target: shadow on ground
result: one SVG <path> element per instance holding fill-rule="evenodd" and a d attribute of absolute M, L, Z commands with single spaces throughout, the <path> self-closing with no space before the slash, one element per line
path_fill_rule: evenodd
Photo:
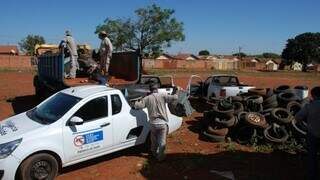
<path fill-rule="evenodd" d="M 228 179 L 216 174 L 212 171 L 232 171 L 236 180 L 243 179 L 265 180 L 302 179 L 306 179 L 305 157 L 301 155 L 294 155 L 278 152 L 268 154 L 260 153 L 254 153 L 238 151 L 232 152 L 227 151 L 227 152 L 206 155 L 193 153 L 186 153 L 168 154 L 166 160 L 160 163 L 150 159 L 146 163 L 141 171 L 141 174 L 148 179 L 224 179 Z"/>
<path fill-rule="evenodd" d="M 7 102 L 11 103 L 14 113 L 17 114 L 24 112 L 31 109 L 36 106 L 41 102 L 35 95 L 29 95 L 25 96 L 22 96 L 16 97 L 12 99 L 8 99 Z"/>

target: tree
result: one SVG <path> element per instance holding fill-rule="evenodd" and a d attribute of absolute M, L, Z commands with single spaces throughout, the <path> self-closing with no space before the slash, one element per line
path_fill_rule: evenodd
<path fill-rule="evenodd" d="M 278 58 L 282 57 L 278 54 L 269 52 L 266 52 L 262 54 L 262 57 L 265 58 Z"/>
<path fill-rule="evenodd" d="M 198 55 L 204 55 L 205 56 L 210 55 L 210 52 L 207 50 L 203 50 L 199 51 Z"/>
<path fill-rule="evenodd" d="M 232 54 L 234 55 L 232 56 L 244 57 L 248 56 L 244 53 L 242 52 L 239 53 Z"/>
<path fill-rule="evenodd" d="M 320 33 L 314 33 L 308 32 L 296 36 L 295 38 L 287 40 L 287 44 L 282 53 L 282 57 L 285 61 L 286 64 L 290 64 L 295 61 L 303 64 L 305 70 L 306 65 L 313 62 L 318 63 L 320 63 Z"/>
<path fill-rule="evenodd" d="M 136 20 L 129 19 L 106 19 L 103 24 L 97 25 L 95 33 L 98 33 L 103 30 L 106 31 L 116 50 L 133 49 L 140 49 L 143 54 L 147 53 L 154 56 L 160 53 L 166 47 L 170 47 L 173 40 L 174 41 L 184 41 L 185 37 L 183 30 L 183 23 L 178 21 L 173 17 L 172 17 L 175 11 L 171 9 L 161 9 L 158 5 L 153 4 L 153 5 L 135 10 Z"/>
<path fill-rule="evenodd" d="M 27 37 L 23 39 L 18 43 L 21 49 L 26 52 L 26 53 L 30 55 L 34 55 L 35 49 L 35 45 L 38 44 L 45 44 L 45 40 L 43 36 L 37 35 L 28 35 Z"/>

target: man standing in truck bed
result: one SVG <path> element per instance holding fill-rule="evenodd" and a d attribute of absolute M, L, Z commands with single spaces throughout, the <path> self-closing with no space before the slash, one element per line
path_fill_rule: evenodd
<path fill-rule="evenodd" d="M 76 78 L 76 71 L 78 68 L 79 67 L 78 60 L 77 46 L 74 39 L 71 34 L 71 32 L 67 30 L 65 33 L 65 37 L 61 42 L 59 46 L 60 48 L 63 47 L 64 53 L 65 53 L 65 57 L 70 57 L 70 72 L 68 73 L 66 73 L 66 77 L 64 78 L 69 78 L 73 79 Z"/>
<path fill-rule="evenodd" d="M 101 39 L 100 50 L 99 48 L 100 58 L 100 64 L 101 70 L 104 75 L 108 75 L 109 66 L 111 57 L 112 57 L 113 46 L 110 40 L 107 36 L 107 33 L 105 31 L 101 31 L 100 33 L 99 31 L 99 38 Z"/>

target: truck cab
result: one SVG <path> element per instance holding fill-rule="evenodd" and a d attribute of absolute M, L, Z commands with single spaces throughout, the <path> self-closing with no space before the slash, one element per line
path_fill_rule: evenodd
<path fill-rule="evenodd" d="M 251 88 L 255 88 L 253 86 L 247 85 L 240 83 L 238 77 L 234 75 L 221 74 L 219 75 L 212 75 L 208 77 L 205 81 L 202 80 L 200 76 L 194 75 L 191 76 L 187 87 L 189 94 L 195 96 L 200 96 L 207 99 L 211 97 L 217 97 L 215 98 L 234 96 L 239 95 L 237 94 L 242 93 L 249 92 L 247 91 Z M 194 80 L 195 79 L 198 81 L 194 82 Z"/>

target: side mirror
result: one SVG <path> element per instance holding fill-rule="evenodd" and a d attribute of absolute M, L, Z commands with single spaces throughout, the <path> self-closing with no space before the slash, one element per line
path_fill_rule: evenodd
<path fill-rule="evenodd" d="M 82 123 L 84 122 L 82 118 L 75 116 L 73 116 L 69 121 L 68 125 L 71 126 L 80 125 L 84 124 Z"/>

